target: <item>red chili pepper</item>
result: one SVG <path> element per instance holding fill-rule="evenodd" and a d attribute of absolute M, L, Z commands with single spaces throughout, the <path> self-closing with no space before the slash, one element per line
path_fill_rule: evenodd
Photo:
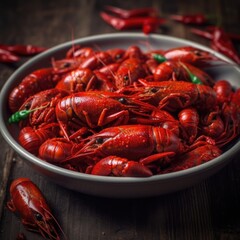
<path fill-rule="evenodd" d="M 229 38 L 231 38 L 233 40 L 240 40 L 240 35 L 238 34 L 231 33 L 225 32 L 225 34 L 227 34 Z M 214 26 L 208 26 L 207 25 L 206 30 L 212 33 L 217 29 L 221 29 L 218 27 Z M 223 29 L 220 30 L 224 31 L 223 30 Z"/>
<path fill-rule="evenodd" d="M 16 240 L 27 240 L 26 236 L 22 233 L 19 233 L 17 236 Z"/>
<path fill-rule="evenodd" d="M 240 58 L 234 46 L 228 33 L 227 33 L 222 29 L 218 27 L 214 26 L 215 27 L 207 27 L 208 31 L 198 29 L 194 29 L 196 28 L 191 29 L 192 32 L 198 35 L 211 40 L 211 47 L 215 50 L 219 52 L 224 54 L 239 64 L 240 64 Z"/>
<path fill-rule="evenodd" d="M 7 63 L 12 63 L 17 62 L 19 61 L 19 57 L 8 51 L 3 49 L 0 49 L 0 62 Z"/>
<path fill-rule="evenodd" d="M 236 62 L 236 63 L 240 64 L 240 58 L 229 36 L 220 28 L 218 28 L 216 27 L 212 34 L 213 34 L 212 42 L 211 45 L 213 49 L 220 52 L 224 54 Z"/>
<path fill-rule="evenodd" d="M 208 39 L 212 40 L 213 38 L 213 34 L 210 32 L 205 30 L 201 30 L 196 28 L 191 28 L 191 32 L 197 35 L 205 38 Z"/>
<path fill-rule="evenodd" d="M 186 24 L 202 25 L 206 23 L 207 23 L 208 19 L 202 14 L 195 14 L 191 15 L 171 15 L 170 18 L 176 21 Z"/>
<path fill-rule="evenodd" d="M 216 30 L 216 27 L 214 26 L 210 26 L 206 27 L 206 30 L 203 30 L 195 28 L 191 28 L 191 32 L 195 34 L 208 39 L 212 39 L 213 37 L 213 32 L 215 28 Z M 226 33 L 230 39 L 235 40 L 240 40 L 240 35 L 238 34 L 230 33 Z"/>
<path fill-rule="evenodd" d="M 20 55 L 33 55 L 37 54 L 46 50 L 46 48 L 34 46 L 32 45 L 8 45 L 0 44 L 0 49 L 6 50 L 15 54 Z"/>
<path fill-rule="evenodd" d="M 104 21 L 111 25 L 113 27 L 118 30 L 132 29 L 137 28 L 141 28 L 145 26 L 149 25 L 153 28 L 151 29 L 144 29 L 146 30 L 144 31 L 149 33 L 149 31 L 154 29 L 164 22 L 164 20 L 163 18 L 155 17 L 138 17 L 126 19 L 118 18 L 104 12 L 101 12 L 100 15 Z"/>
<path fill-rule="evenodd" d="M 227 33 L 229 37 L 233 40 L 236 40 L 240 41 L 240 35 L 239 34 L 231 33 Z"/>
<path fill-rule="evenodd" d="M 151 33 L 156 32 L 156 31 L 158 28 L 160 24 L 158 21 L 154 22 L 156 21 L 152 21 L 152 19 L 146 18 L 146 19 L 143 24 L 142 29 L 143 33 L 147 34 Z"/>
<path fill-rule="evenodd" d="M 105 9 L 110 12 L 113 13 L 122 18 L 129 18 L 143 16 L 157 16 L 158 14 L 157 10 L 153 8 L 137 8 L 129 10 L 123 9 L 118 7 L 110 6 L 105 6 Z"/>

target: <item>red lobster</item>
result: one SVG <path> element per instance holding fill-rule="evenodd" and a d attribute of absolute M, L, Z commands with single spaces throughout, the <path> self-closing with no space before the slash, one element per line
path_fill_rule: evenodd
<path fill-rule="evenodd" d="M 225 103 L 229 103 L 231 99 L 233 92 L 233 88 L 231 84 L 228 81 L 224 80 L 218 80 L 213 87 L 214 91 L 215 89 L 217 100 L 217 102 L 221 104 Z"/>
<path fill-rule="evenodd" d="M 59 127 L 57 123 L 53 123 L 42 126 L 41 128 L 35 128 L 28 126 L 21 129 L 18 138 L 18 140 L 21 146 L 28 151 L 33 154 L 38 155 L 39 148 L 43 142 L 45 142 L 47 139 L 59 136 Z"/>
<path fill-rule="evenodd" d="M 123 61 L 124 57 L 125 57 L 125 53 L 126 51 L 122 49 L 118 48 L 113 48 L 115 49 L 109 49 L 106 51 L 112 58 L 114 62 L 118 63 L 122 61 Z"/>
<path fill-rule="evenodd" d="M 92 169 L 91 174 L 96 175 L 108 176 L 129 177 L 148 177 L 153 175 L 151 171 L 145 166 L 142 164 L 138 162 L 129 160 L 125 158 L 121 158 L 116 156 L 109 156 L 107 157 L 102 159 L 98 162 L 96 163 Z"/>
<path fill-rule="evenodd" d="M 178 115 L 179 121 L 181 125 L 182 135 L 184 140 L 185 139 L 188 143 L 192 144 L 196 138 L 198 133 L 199 121 L 199 115 L 195 108 L 186 108 L 182 110 L 178 113 Z"/>
<path fill-rule="evenodd" d="M 51 88 L 53 89 L 48 89 L 35 94 L 27 99 L 20 108 L 19 110 L 34 110 L 29 114 L 28 118 L 20 123 L 22 127 L 23 126 L 28 125 L 36 127 L 50 123 L 56 122 L 55 109 L 55 107 L 59 100 L 68 95 L 67 91 L 57 89 L 55 88 Z"/>
<path fill-rule="evenodd" d="M 93 70 L 87 69 L 89 68 L 81 69 L 79 68 L 75 70 L 70 72 L 63 76 L 63 78 L 57 83 L 56 87 L 57 89 L 61 89 L 70 92 L 68 93 L 72 93 L 82 91 L 87 91 L 91 89 L 94 89 L 96 84 L 96 77 L 92 71 Z"/>
<path fill-rule="evenodd" d="M 55 87 L 55 86 L 57 82 L 57 76 L 54 72 L 52 68 L 47 68 L 43 69 L 40 69 L 33 72 L 25 77 L 18 86 L 14 88 L 11 92 L 9 96 L 9 107 L 12 112 L 16 112 L 24 102 L 27 98 L 38 92 Z"/>
<path fill-rule="evenodd" d="M 148 82 L 142 79 L 138 79 L 142 86 L 136 87 L 127 87 L 119 92 L 131 92 L 131 89 L 134 94 L 130 93 L 133 99 L 137 99 L 145 102 L 145 101 L 164 110 L 173 111 L 179 110 L 190 106 L 194 106 L 199 109 L 210 109 L 216 105 L 216 94 L 214 90 L 210 87 L 205 85 L 195 84 L 189 82 L 181 81 L 172 81 L 152 82 Z"/>
<path fill-rule="evenodd" d="M 44 160 L 49 162 L 57 164 L 61 164 L 66 158 L 72 155 L 80 148 L 80 144 L 77 144 L 70 141 L 64 138 L 50 138 L 52 139 L 48 139 L 40 146 L 39 151 L 39 157 Z"/>
<path fill-rule="evenodd" d="M 181 61 L 179 62 L 189 63 L 195 66 L 201 66 L 206 64 L 207 60 L 212 60 L 216 59 L 212 54 L 208 52 L 201 49 L 189 46 L 184 46 L 182 47 L 178 47 L 169 49 L 163 52 L 163 56 L 168 60 Z"/>
<path fill-rule="evenodd" d="M 222 151 L 216 146 L 209 144 L 205 144 L 203 145 L 198 147 L 175 158 L 165 170 L 160 171 L 160 174 L 174 172 L 194 167 L 209 161 L 221 155 Z"/>
<path fill-rule="evenodd" d="M 204 85 L 207 85 L 212 87 L 214 85 L 214 81 L 211 76 L 204 71 L 199 68 L 188 63 L 183 63 L 178 61 L 174 61 L 172 60 L 170 61 L 166 61 L 158 65 L 153 71 L 154 81 L 179 80 L 184 80 L 190 82 L 191 82 L 191 79 L 189 73 L 190 72 L 196 76 Z"/>
<path fill-rule="evenodd" d="M 59 230 L 63 235 L 64 234 L 60 226 L 55 218 L 51 212 L 50 208 L 48 206 L 46 201 L 38 187 L 28 178 L 18 178 L 11 183 L 10 190 L 11 199 L 8 201 L 7 206 L 10 211 L 18 213 L 25 228 L 30 231 L 36 232 L 42 235 L 44 239 L 55 240 L 60 240 Z M 65 235 L 64 238 L 66 239 Z"/>
<path fill-rule="evenodd" d="M 83 143 L 75 143 L 64 138 L 50 138 L 52 139 L 48 139 L 40 146 L 39 151 L 39 155 L 37 156 L 43 160 L 61 167 L 84 173 L 90 173 L 91 166 L 95 164 L 97 160 L 90 158 L 92 157 L 84 157 L 86 158 L 80 160 L 80 162 L 76 160 L 71 161 L 69 158 L 77 153 L 83 147 Z"/>
<path fill-rule="evenodd" d="M 85 59 L 81 63 L 79 66 L 79 68 L 88 68 L 92 70 L 98 69 L 102 67 L 111 63 L 113 63 L 113 59 L 112 59 L 111 55 L 106 52 L 98 52 L 93 55 L 91 55 Z"/>
<path fill-rule="evenodd" d="M 143 64 L 142 63 L 138 58 L 129 58 L 127 59 L 121 63 L 116 73 L 115 82 L 117 89 L 121 89 L 121 88 L 132 84 L 138 80 L 140 78 L 144 78 L 147 74 Z"/>
<path fill-rule="evenodd" d="M 208 118 L 204 121 L 208 123 L 210 127 L 208 131 L 211 131 L 212 136 L 214 134 L 216 140 L 216 144 L 220 147 L 222 147 L 228 143 L 236 137 L 240 132 L 240 100 L 239 102 L 240 96 L 240 90 L 238 89 L 235 91 L 231 84 L 225 80 L 221 80 L 216 82 L 213 88 L 216 93 L 217 103 L 218 109 L 210 114 Z M 203 130 L 207 130 L 204 127 Z"/>
<path fill-rule="evenodd" d="M 82 62 L 85 59 L 89 57 L 94 55 L 95 53 L 95 52 L 92 48 L 88 47 L 82 47 L 79 45 L 75 45 L 67 51 L 66 56 L 67 59 L 73 59 L 78 62 Z"/>
<path fill-rule="evenodd" d="M 218 137 L 216 141 L 219 147 L 221 147 L 228 143 L 236 137 L 240 132 L 240 99 L 240 89 L 237 89 L 234 93 L 233 91 L 229 103 L 225 102 L 222 106 L 221 111 L 221 118 L 223 119 L 224 125 L 224 132 Z"/>
<path fill-rule="evenodd" d="M 100 158 L 108 156 L 116 156 L 129 159 L 136 160 L 142 159 L 142 161 L 146 162 L 155 159 L 159 159 L 164 157 L 171 156 L 184 151 L 184 147 L 181 141 L 172 131 L 159 127 L 154 127 L 150 125 L 140 125 L 125 125 L 114 127 L 106 128 L 99 132 L 89 137 L 84 141 L 87 141 L 85 145 L 73 158 L 84 157 L 93 155 Z"/>
<path fill-rule="evenodd" d="M 155 107 L 145 103 L 135 100 L 133 100 L 122 94 L 108 92 L 98 91 L 92 91 L 87 92 L 81 92 L 73 94 L 64 98 L 57 104 L 56 109 L 56 113 L 57 119 L 63 132 L 65 137 L 69 139 L 69 131 L 71 128 L 74 132 L 81 127 L 89 127 L 92 129 L 101 127 L 106 126 L 113 126 L 123 124 L 127 124 L 129 120 L 131 111 L 135 115 L 141 115 L 141 112 L 147 111 L 147 116 L 148 114 L 150 118 L 149 112 L 154 110 Z"/>

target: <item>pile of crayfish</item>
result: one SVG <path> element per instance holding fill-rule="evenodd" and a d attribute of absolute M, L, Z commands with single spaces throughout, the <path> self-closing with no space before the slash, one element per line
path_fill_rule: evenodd
<path fill-rule="evenodd" d="M 206 51 L 192 47 L 186 46 L 164 50 L 159 49 L 155 50 L 143 51 L 139 46 L 130 46 L 126 49 L 115 48 L 102 51 L 96 50 L 88 46 L 74 46 L 67 51 L 64 59 L 53 59 L 51 65 L 47 68 L 39 69 L 26 76 L 12 91 L 9 96 L 9 108 L 12 113 L 9 123 L 18 123 L 20 127 L 19 142 L 23 148 L 45 161 L 67 169 L 89 174 L 109 176 L 144 177 L 173 172 L 193 167 L 211 160 L 221 155 L 225 146 L 238 136 L 240 132 L 240 90 L 235 88 L 225 79 L 215 79 L 204 68 L 208 62 L 217 59 Z"/>

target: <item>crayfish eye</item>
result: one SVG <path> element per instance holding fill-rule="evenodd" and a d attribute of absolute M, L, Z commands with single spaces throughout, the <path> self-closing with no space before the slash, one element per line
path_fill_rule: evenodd
<path fill-rule="evenodd" d="M 62 68 L 62 69 L 70 67 L 72 65 L 68 62 L 66 62 L 62 64 L 60 68 Z"/>
<path fill-rule="evenodd" d="M 115 57 L 116 61 L 117 60 L 121 59 L 122 55 L 121 54 L 117 54 Z"/>
<path fill-rule="evenodd" d="M 155 93 L 159 90 L 156 88 L 151 88 L 150 91 L 151 93 Z"/>
<path fill-rule="evenodd" d="M 95 143 L 98 144 L 102 144 L 104 142 L 103 138 L 96 138 Z"/>
<path fill-rule="evenodd" d="M 193 52 L 195 53 L 194 54 L 197 56 L 201 56 L 201 52 L 197 50 Z"/>
<path fill-rule="evenodd" d="M 32 104 L 29 103 L 25 104 L 24 108 L 27 110 L 29 110 L 31 106 L 31 105 Z"/>
<path fill-rule="evenodd" d="M 130 76 L 126 75 L 124 76 L 123 77 L 123 85 L 125 86 L 129 84 L 129 77 Z"/>
<path fill-rule="evenodd" d="M 119 98 L 118 101 L 123 104 L 126 104 L 127 102 L 125 98 Z"/>
<path fill-rule="evenodd" d="M 38 213 L 37 214 L 36 212 L 35 217 L 37 221 L 42 221 L 43 219 L 42 215 Z"/>

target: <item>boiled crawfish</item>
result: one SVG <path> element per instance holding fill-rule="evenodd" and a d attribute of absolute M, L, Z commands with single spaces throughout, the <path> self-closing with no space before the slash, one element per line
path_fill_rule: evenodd
<path fill-rule="evenodd" d="M 34 94 L 43 90 L 54 88 L 57 82 L 58 77 L 54 74 L 53 68 L 43 68 L 45 69 L 40 69 L 33 72 L 28 75 L 23 79 L 19 85 L 12 90 L 9 96 L 9 107 L 12 112 L 16 112 L 24 102 L 25 100 Z"/>
<path fill-rule="evenodd" d="M 23 110 L 27 109 L 28 110 L 32 110 L 32 112 L 31 112 L 26 120 L 19 122 L 22 127 L 26 126 L 38 127 L 45 124 L 52 123 L 56 122 L 55 107 L 58 102 L 59 101 L 64 97 L 68 95 L 68 93 L 64 90 L 60 90 L 56 88 L 52 88 L 40 92 L 35 94 L 27 99 L 19 109 L 20 111 Z"/>
<path fill-rule="evenodd" d="M 135 160 L 143 159 L 144 157 L 144 162 L 147 162 L 149 158 L 153 161 L 155 159 L 160 159 L 163 157 L 172 156 L 176 154 L 180 153 L 184 151 L 184 146 L 181 141 L 172 131 L 159 127 L 154 127 L 150 125 L 138 125 L 123 125 L 114 127 L 106 128 L 84 140 L 87 141 L 84 146 L 73 158 L 89 156 L 93 155 L 102 158 L 110 155 Z"/>
<path fill-rule="evenodd" d="M 150 169 L 138 162 L 115 156 L 109 156 L 107 157 L 102 159 L 96 163 L 93 167 L 91 171 L 91 174 L 95 175 L 108 176 L 129 177 L 148 177 L 153 175 Z"/>
<path fill-rule="evenodd" d="M 56 123 L 50 123 L 40 127 L 41 128 L 36 128 L 28 126 L 25 127 L 21 129 L 18 138 L 18 140 L 21 146 L 28 151 L 33 154 L 38 155 L 39 148 L 47 139 L 57 137 L 59 136 L 59 131 L 60 129 L 58 124 Z"/>
<path fill-rule="evenodd" d="M 22 223 L 27 230 L 32 231 L 38 233 L 42 235 L 44 239 L 55 240 L 60 240 L 60 234 L 64 234 L 59 224 L 53 215 L 47 203 L 40 190 L 30 179 L 26 178 L 17 178 L 11 183 L 10 190 L 11 199 L 7 202 L 7 206 L 9 210 L 16 213 L 20 216 Z M 63 239 L 66 239 L 65 235 Z"/>
<path fill-rule="evenodd" d="M 181 155 L 174 159 L 168 167 L 161 171 L 160 170 L 160 174 L 174 172 L 194 167 L 207 162 L 221 155 L 222 151 L 216 146 L 207 143 L 203 145 L 195 148 Z"/>
<path fill-rule="evenodd" d="M 127 97 L 127 96 L 121 94 L 108 92 L 98 91 L 90 91 L 88 92 L 81 92 L 70 95 L 60 100 L 56 107 L 56 113 L 57 119 L 63 132 L 65 137 L 69 139 L 69 132 L 78 130 L 81 127 L 88 127 L 92 129 L 101 127 L 105 126 L 116 126 L 122 124 L 127 124 L 129 120 L 130 116 L 130 111 L 136 115 L 141 115 L 141 112 L 148 111 L 153 111 L 155 107 Z"/>
<path fill-rule="evenodd" d="M 205 85 L 195 84 L 189 82 L 181 81 L 174 81 L 148 82 L 142 79 L 138 79 L 141 85 L 136 87 L 127 87 L 119 92 L 125 93 L 125 91 L 132 93 L 132 98 L 140 100 L 146 102 L 165 110 L 172 111 L 183 109 L 190 106 L 194 106 L 199 109 L 210 109 L 217 104 L 216 95 L 214 90 L 210 87 Z"/>
<path fill-rule="evenodd" d="M 168 60 L 181 61 L 179 62 L 189 63 L 195 66 L 199 66 L 206 65 L 208 60 L 214 60 L 215 58 L 212 54 L 204 50 L 197 48 L 189 46 L 184 46 L 182 47 L 178 47 L 169 49 L 163 52 L 163 56 Z"/>
<path fill-rule="evenodd" d="M 167 81 L 165 80 L 173 81 L 178 80 L 182 81 L 182 80 L 186 81 L 191 82 L 191 80 L 189 72 L 199 78 L 200 81 L 205 85 L 211 86 L 211 88 L 214 84 L 214 81 L 211 76 L 204 71 L 199 68 L 188 63 L 183 63 L 178 61 L 174 61 L 173 60 L 169 61 L 166 61 L 158 65 L 153 69 L 152 69 L 154 81 Z"/>
<path fill-rule="evenodd" d="M 131 85 L 135 82 L 140 78 L 144 78 L 147 75 L 146 70 L 144 67 L 144 66 L 138 58 L 129 58 L 122 62 L 118 69 L 116 73 L 115 82 L 116 87 L 119 89 L 126 86 Z"/>
<path fill-rule="evenodd" d="M 85 68 L 83 69 L 79 68 L 77 69 L 72 71 L 63 76 L 63 78 L 57 83 L 56 88 L 59 89 L 67 91 L 70 93 L 72 93 L 82 91 L 87 91 L 95 88 L 96 83 L 97 81 L 96 77 L 92 71 L 91 69 Z"/>
<path fill-rule="evenodd" d="M 52 60 L 52 67 L 35 71 L 24 78 L 18 87 L 14 89 L 10 95 L 9 104 L 12 111 L 26 110 L 28 116 L 19 124 L 21 128 L 27 126 L 20 131 L 19 140 L 22 146 L 30 152 L 44 160 L 64 168 L 85 173 L 115 176 L 150 176 L 156 174 L 184 169 L 208 161 L 221 154 L 220 149 L 240 134 L 240 89 L 236 90 L 225 80 L 214 82 L 211 75 L 201 67 L 206 65 L 215 58 L 212 54 L 201 49 L 185 46 L 166 50 L 158 49 L 144 53 L 138 46 L 131 46 L 126 50 L 117 48 L 104 51 L 97 51 L 87 46 L 73 46 L 66 54 L 66 59 Z M 195 162 L 195 156 L 199 161 Z"/>

